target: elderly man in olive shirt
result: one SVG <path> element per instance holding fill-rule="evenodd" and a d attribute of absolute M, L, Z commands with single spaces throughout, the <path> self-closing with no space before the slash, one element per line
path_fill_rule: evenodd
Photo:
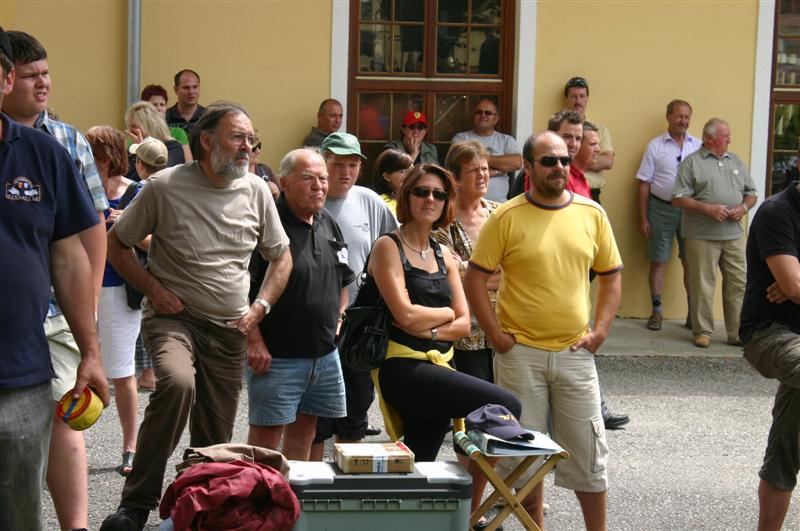
<path fill-rule="evenodd" d="M 728 345 L 740 345 L 739 333 L 740 315 L 746 280 L 745 235 L 741 219 L 756 203 L 757 193 L 750 173 L 738 156 L 726 151 L 731 137 L 731 130 L 727 122 L 719 118 L 713 118 L 704 125 L 702 148 L 683 159 L 678 169 L 678 175 L 672 191 L 672 204 L 682 209 L 681 233 L 685 241 L 691 298 L 690 303 L 690 314 L 695 347 L 707 348 L 714 331 L 714 316 L 713 309 L 717 266 L 721 270 L 723 278 L 723 306 Z"/>
<path fill-rule="evenodd" d="M 103 522 L 101 531 L 143 529 L 150 511 L 158 505 L 167 461 L 175 448 L 190 417 L 190 446 L 207 446 L 231 441 L 245 360 L 254 371 L 262 370 L 269 361 L 264 353 L 246 352 L 246 339 L 282 294 L 293 265 L 287 236 L 282 227 L 270 190 L 262 179 L 248 172 L 250 152 L 256 140 L 251 121 L 242 107 L 228 103 L 210 105 L 192 133 L 191 146 L 196 161 L 166 169 L 153 176 L 108 233 L 109 260 L 122 276 L 147 296 L 143 304 L 142 338 L 155 366 L 157 382 L 141 423 L 132 473 L 126 477 L 120 508 Z M 255 248 L 270 264 L 254 303 L 248 303 L 250 257 Z M 148 235 L 152 235 L 147 270 L 139 263 L 131 247 Z"/>

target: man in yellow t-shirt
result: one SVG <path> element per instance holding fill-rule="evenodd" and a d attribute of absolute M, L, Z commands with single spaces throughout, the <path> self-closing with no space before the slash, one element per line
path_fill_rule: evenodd
<path fill-rule="evenodd" d="M 564 140 L 552 132 L 543 132 L 527 140 L 523 149 L 524 166 L 532 181 L 530 191 L 511 200 L 494 211 L 482 229 L 465 277 L 465 289 L 470 305 L 487 336 L 496 349 L 495 370 L 496 383 L 512 391 L 523 403 L 521 424 L 539 431 L 546 432 L 548 414 L 552 416 L 553 438 L 570 452 L 571 458 L 556 469 L 555 484 L 575 491 L 581 505 L 587 529 L 605 529 L 607 500 L 607 448 L 594 355 L 607 336 L 620 299 L 622 262 L 606 214 L 598 204 L 566 190 L 570 160 Z M 541 482 L 525 501 L 524 506 L 539 526 L 543 526 L 543 486 Z M 487 279 L 499 267 L 503 269 L 503 278 L 498 295 L 497 317 L 491 310 L 486 287 Z M 598 273 L 599 285 L 594 329 L 589 327 L 589 269 Z"/>

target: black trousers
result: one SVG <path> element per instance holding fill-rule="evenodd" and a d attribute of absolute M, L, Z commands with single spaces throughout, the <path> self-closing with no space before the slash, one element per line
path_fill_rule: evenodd
<path fill-rule="evenodd" d="M 478 408 L 488 404 L 502 404 L 519 419 L 521 412 L 521 403 L 512 393 L 493 384 L 472 376 L 427 362 L 405 358 L 390 358 L 384 362 L 380 369 L 379 380 L 382 395 L 385 401 L 396 409 L 403 419 L 405 431 L 404 442 L 415 454 L 417 461 L 435 461 L 439 450 L 453 418 L 461 418 Z"/>

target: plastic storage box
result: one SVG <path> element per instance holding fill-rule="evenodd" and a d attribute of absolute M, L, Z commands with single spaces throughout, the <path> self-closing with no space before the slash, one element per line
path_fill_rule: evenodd
<path fill-rule="evenodd" d="M 449 531 L 463 531 L 468 529 L 472 484 L 471 476 L 457 463 L 441 462 L 415 463 L 415 472 L 404 474 L 381 473 L 377 474 L 344 474 L 331 463 L 290 461 L 290 483 L 300 503 L 301 515 L 293 531 Z"/>

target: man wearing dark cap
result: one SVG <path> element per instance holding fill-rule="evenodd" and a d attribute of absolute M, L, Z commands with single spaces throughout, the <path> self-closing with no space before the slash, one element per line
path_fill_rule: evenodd
<path fill-rule="evenodd" d="M 373 243 L 380 235 L 398 228 L 396 220 L 384 201 L 373 190 L 360 186 L 355 186 L 364 159 L 358 139 L 349 133 L 335 132 L 326 138 L 320 149 L 327 166 L 329 186 L 325 207 L 333 216 L 340 228 L 347 246 L 349 267 L 357 275 L 361 273 Z M 317 422 L 317 433 L 312 447 L 311 460 L 322 460 L 325 440 L 335 434 L 339 442 L 358 442 L 367 435 L 368 421 L 368 411 L 374 397 L 373 386 L 369 371 L 358 371 L 343 367 L 346 392 L 347 417 L 337 419 L 319 418 Z M 349 305 L 355 298 L 357 286 L 355 281 L 349 285 Z"/>
<path fill-rule="evenodd" d="M 46 50 L 35 37 L 20 31 L 8 31 L 8 37 L 14 59 L 16 78 L 12 91 L 3 98 L 2 111 L 19 123 L 37 129 L 53 137 L 67 150 L 91 196 L 98 220 L 97 224 L 80 233 L 79 237 L 90 259 L 95 290 L 99 294 L 105 268 L 106 236 L 103 211 L 109 206 L 90 146 L 82 134 L 72 125 L 53 119 L 46 111 L 52 86 Z M 47 481 L 61 527 L 68 529 L 79 529 L 88 526 L 88 469 L 85 442 L 82 432 L 73 430 L 63 422 L 53 424 Z M 75 385 L 76 371 L 81 358 L 80 351 L 51 289 L 51 301 L 44 324 L 55 374 L 52 383 L 52 397 L 55 402 Z"/>
<path fill-rule="evenodd" d="M 425 113 L 418 111 L 409 111 L 404 118 L 402 122 L 401 129 L 402 139 L 388 142 L 383 149 L 394 149 L 406 153 L 411 157 L 415 164 L 424 164 L 428 163 L 439 164 L 438 154 L 435 146 L 424 141 L 427 133 L 428 125 Z"/>
<path fill-rule="evenodd" d="M 585 121 L 589 121 L 597 127 L 600 143 L 600 150 L 593 162 L 585 171 L 585 176 L 590 186 L 592 197 L 595 201 L 600 202 L 599 197 L 605 181 L 602 172 L 613 168 L 614 162 L 614 152 L 610 132 L 606 126 L 594 120 L 590 120 L 586 115 L 586 109 L 589 97 L 589 85 L 584 77 L 572 77 L 564 86 L 565 108 L 579 113 Z"/>
<path fill-rule="evenodd" d="M 0 344 L 4 345 L 0 365 L 0 444 L 0 529 L 41 529 L 41 506 L 43 481 L 47 463 L 54 407 L 51 380 L 54 376 L 46 334 L 42 324 L 47 316 L 51 282 L 80 357 L 71 391 L 79 397 L 87 385 L 92 387 L 104 403 L 108 403 L 108 384 L 102 369 L 94 312 L 96 302 L 90 262 L 79 235 L 98 224 L 98 216 L 86 187 L 69 153 L 52 137 L 40 131 L 22 126 L 3 114 L 0 118 L 0 135 L 3 147 L 0 152 L 0 244 L 4 251 L 0 264 L 0 290 L 8 303 L 0 306 Z M 0 100 L 9 92 L 15 78 L 11 45 L 5 32 L 0 27 L 0 65 L 2 69 Z"/>

